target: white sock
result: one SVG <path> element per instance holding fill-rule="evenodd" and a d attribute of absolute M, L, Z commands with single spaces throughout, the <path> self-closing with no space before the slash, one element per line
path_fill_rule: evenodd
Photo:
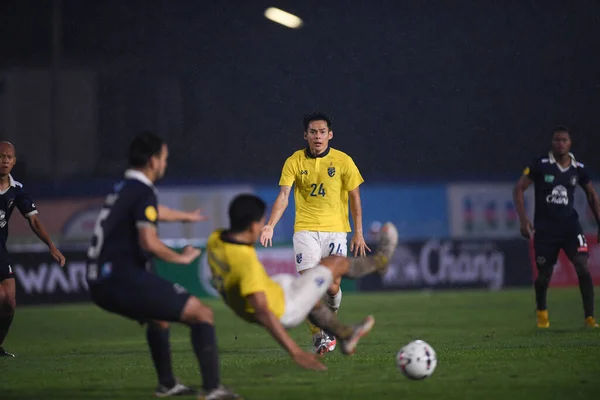
<path fill-rule="evenodd" d="M 331 311 L 336 312 L 337 312 L 340 306 L 342 298 L 342 291 L 340 287 L 336 295 L 332 296 L 331 296 L 327 293 L 326 292 L 325 298 L 325 302 Z"/>

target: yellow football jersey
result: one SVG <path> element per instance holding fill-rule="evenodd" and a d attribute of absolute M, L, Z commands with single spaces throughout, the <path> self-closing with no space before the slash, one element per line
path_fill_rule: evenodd
<path fill-rule="evenodd" d="M 254 318 L 254 310 L 246 300 L 246 296 L 259 292 L 264 292 L 267 299 L 269 309 L 279 318 L 283 315 L 285 308 L 284 294 L 282 288 L 268 276 L 263 266 L 258 259 L 254 246 L 233 241 L 226 237 L 223 230 L 217 230 L 210 235 L 207 244 L 207 256 L 213 279 L 213 285 L 219 292 L 225 303 L 239 316 L 249 322 L 256 322 Z"/>
<path fill-rule="evenodd" d="M 289 157 L 284 164 L 279 184 L 281 186 L 291 186 L 295 184 L 294 192 L 295 206 L 295 232 L 306 230 L 326 232 L 351 232 L 348 211 L 348 192 L 355 189 L 364 181 L 357 167 L 350 156 L 342 152 L 329 147 L 324 153 L 316 157 L 312 156 L 307 149 L 299 150 Z"/>

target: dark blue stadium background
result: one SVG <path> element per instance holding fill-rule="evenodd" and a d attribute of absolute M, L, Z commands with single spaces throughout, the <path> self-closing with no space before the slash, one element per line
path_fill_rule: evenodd
<path fill-rule="evenodd" d="M 512 0 L 497 2 L 473 1 L 185 1 L 92 1 L 62 0 L 63 68 L 85 66 L 98 72 L 98 124 L 97 145 L 100 151 L 93 176 L 111 178 L 121 172 L 124 149 L 132 134 L 142 129 L 158 129 L 169 139 L 173 153 L 169 175 L 173 179 L 227 182 L 249 180 L 276 183 L 283 161 L 295 149 L 303 145 L 301 114 L 316 109 L 329 112 L 334 122 L 334 146 L 351 154 L 368 180 L 441 182 L 456 179 L 516 179 L 526 161 L 547 150 L 552 127 L 563 123 L 573 128 L 574 152 L 598 176 L 600 165 L 597 154 L 600 148 L 600 2 L 585 0 L 575 2 Z M 53 2 L 49 0 L 7 0 L 0 5 L 0 68 L 27 66 L 47 67 L 51 52 L 50 25 Z M 298 14 L 306 23 L 301 30 L 290 30 L 266 20 L 261 13 L 271 4 Z M 181 104 L 181 118 L 176 121 L 157 121 L 157 110 L 173 103 Z M 165 89 L 165 81 L 178 82 L 178 94 Z M 52 176 L 29 176 L 24 168 L 20 179 L 32 181 Z M 79 178 L 76 170 L 69 178 Z"/>

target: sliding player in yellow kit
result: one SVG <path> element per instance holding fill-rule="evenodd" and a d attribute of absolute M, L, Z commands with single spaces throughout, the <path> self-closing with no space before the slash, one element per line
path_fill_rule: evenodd
<path fill-rule="evenodd" d="M 320 260 L 331 255 L 347 256 L 347 232 L 351 231 L 348 213 L 348 201 L 353 218 L 355 232 L 350 244 L 350 250 L 356 255 L 365 256 L 368 249 L 363 236 L 361 204 L 359 186 L 364 181 L 358 169 L 350 156 L 329 146 L 329 142 L 333 137 L 330 120 L 325 114 L 315 113 L 304 117 L 304 137 L 308 144 L 308 148 L 296 151 L 284 164 L 279 184 L 280 192 L 273 206 L 271 215 L 261 234 L 260 241 L 263 246 L 272 246 L 273 229 L 287 207 L 291 188 L 295 183 L 294 196 L 296 206 L 293 242 L 297 271 L 302 274 L 319 264 Z M 322 331 L 308 321 L 310 327 L 316 352 L 322 354 L 334 350 L 336 346 L 336 338 L 330 332 Z M 329 308 L 335 312 L 339 309 L 343 293 L 340 288 L 341 278 L 337 278 L 330 286 L 324 299 Z"/>
<path fill-rule="evenodd" d="M 398 243 L 398 233 L 396 227 L 388 222 L 382 228 L 375 254 L 371 257 L 350 258 L 335 256 L 327 257 L 298 277 L 287 274 L 276 275 L 269 277 L 259 260 L 254 246 L 264 226 L 266 204 L 258 197 L 246 194 L 237 196 L 231 203 L 228 212 L 231 226 L 226 230 L 218 230 L 212 233 L 207 242 L 207 258 L 211 270 L 213 286 L 218 290 L 225 303 L 241 318 L 248 322 L 262 325 L 290 355 L 296 363 L 307 369 L 320 370 L 327 369 L 320 361 L 317 354 L 303 351 L 289 335 L 286 330 L 302 323 L 307 318 L 316 325 L 336 335 L 340 342 L 341 351 L 345 354 L 354 353 L 359 340 L 373 328 L 374 318 L 370 315 L 357 325 L 346 325 L 339 321 L 336 314 L 323 304 L 322 299 L 332 282 L 344 276 L 351 279 L 356 279 L 374 272 L 385 273 Z"/>

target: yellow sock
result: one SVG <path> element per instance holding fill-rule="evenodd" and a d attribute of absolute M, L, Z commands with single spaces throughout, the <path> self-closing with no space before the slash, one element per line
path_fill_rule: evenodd
<path fill-rule="evenodd" d="M 315 335 L 320 333 L 321 331 L 321 329 L 315 325 L 313 324 L 307 319 L 306 322 L 310 331 L 311 335 Z"/>

